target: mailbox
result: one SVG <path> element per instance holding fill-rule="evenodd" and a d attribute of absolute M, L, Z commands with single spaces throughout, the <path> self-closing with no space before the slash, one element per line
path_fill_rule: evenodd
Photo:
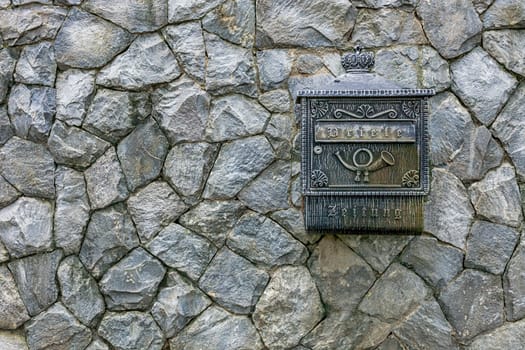
<path fill-rule="evenodd" d="M 358 49 L 353 53 L 343 56 L 342 63 L 346 73 L 327 85 L 300 90 L 297 95 L 296 110 L 301 120 L 302 156 L 301 171 L 304 200 L 304 211 L 305 225 L 308 231 L 342 233 L 391 233 L 410 234 L 422 232 L 423 226 L 423 201 L 429 190 L 428 135 L 427 129 L 428 107 L 428 97 L 436 93 L 431 89 L 406 89 L 371 72 L 374 64 L 374 55 Z"/>

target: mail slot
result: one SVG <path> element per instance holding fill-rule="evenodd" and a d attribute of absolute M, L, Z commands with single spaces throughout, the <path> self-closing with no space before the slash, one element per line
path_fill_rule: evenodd
<path fill-rule="evenodd" d="M 428 109 L 428 97 L 436 93 L 431 89 L 406 89 L 371 72 L 374 65 L 374 55 L 356 48 L 356 52 L 343 56 L 342 63 L 346 73 L 325 86 L 317 86 L 301 90 L 297 94 L 297 112 L 301 120 L 302 154 L 301 172 L 304 198 L 304 214 L 306 227 L 309 231 L 341 233 L 375 233 L 379 234 L 390 233 L 410 234 L 419 233 L 423 230 L 423 201 L 429 190 L 428 137 L 427 127 Z"/>

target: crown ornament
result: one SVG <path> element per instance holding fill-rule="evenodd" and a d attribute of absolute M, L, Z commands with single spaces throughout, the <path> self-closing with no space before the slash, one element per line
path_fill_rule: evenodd
<path fill-rule="evenodd" d="M 361 47 L 357 46 L 354 53 L 349 53 L 342 56 L 341 62 L 343 67 L 347 73 L 370 72 L 374 66 L 375 62 L 374 54 L 371 52 L 366 52 L 362 51 Z"/>

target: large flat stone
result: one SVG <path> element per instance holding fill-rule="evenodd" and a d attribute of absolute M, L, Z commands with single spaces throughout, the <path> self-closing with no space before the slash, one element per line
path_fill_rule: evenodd
<path fill-rule="evenodd" d="M 95 89 L 95 71 L 85 71 L 77 69 L 70 69 L 63 72 L 58 72 L 56 83 L 56 99 L 57 105 L 56 118 L 72 126 L 81 126 L 87 111 L 88 106 L 90 102 Z"/>
<path fill-rule="evenodd" d="M 1 176 L 0 177 L 0 208 L 3 208 L 9 205 L 15 201 L 21 194 L 10 184 Z"/>
<path fill-rule="evenodd" d="M 27 343 L 25 335 L 22 331 L 12 331 L 0 330 L 0 350 L 29 350 Z"/>
<path fill-rule="evenodd" d="M 14 80 L 19 83 L 43 85 L 53 87 L 55 83 L 57 65 L 55 59 L 55 53 L 52 43 L 46 41 L 33 45 L 25 46 L 21 53 L 20 57 L 18 61 L 14 75 Z"/>
<path fill-rule="evenodd" d="M 505 294 L 505 302 L 508 320 L 515 321 L 525 317 L 525 269 L 522 268 L 525 266 L 525 241 L 522 240 L 509 263 L 506 271 L 503 277 L 503 282 Z"/>
<path fill-rule="evenodd" d="M 0 328 L 5 329 L 16 329 L 31 318 L 29 315 L 17 288 L 17 286 L 13 277 L 6 265 L 0 265 Z"/>
<path fill-rule="evenodd" d="M 521 320 L 513 323 L 507 323 L 502 326 L 488 332 L 479 336 L 467 347 L 464 349 L 471 350 L 477 350 L 506 349 L 519 349 L 525 342 L 525 320 Z"/>
<path fill-rule="evenodd" d="M 523 61 L 521 53 L 522 49 L 525 45 L 525 30 L 494 30 L 492 31 L 487 31 L 483 33 L 483 48 L 500 63 L 504 65 L 507 69 L 523 76 L 525 76 L 525 62 Z"/>
<path fill-rule="evenodd" d="M 168 0 L 168 19 L 169 23 L 177 23 L 200 18 L 223 2 L 225 0 Z"/>
<path fill-rule="evenodd" d="M 293 58 L 291 54 L 288 50 L 280 49 L 270 49 L 268 50 L 263 50 L 257 51 L 257 63 L 258 67 L 260 84 L 263 90 L 269 90 L 274 88 L 281 87 L 284 85 L 292 70 L 292 64 Z"/>
<path fill-rule="evenodd" d="M 277 158 L 288 160 L 292 158 L 292 146 L 291 142 L 295 131 L 295 120 L 293 115 L 289 114 L 273 114 L 265 130 L 265 135 L 271 143 Z M 273 90 L 284 92 L 285 96 L 287 102 L 282 105 L 283 109 L 289 109 L 289 95 L 287 91 L 283 90 Z M 275 102 L 276 103 L 283 103 L 277 96 Z M 278 96 L 283 96 L 280 92 Z M 264 106 L 268 109 L 268 104 Z M 272 94 L 270 92 L 264 95 Z"/>
<path fill-rule="evenodd" d="M 217 34 L 222 38 L 235 44 L 247 47 L 252 47 L 254 43 L 255 31 L 255 2 L 252 0 L 227 0 L 208 13 L 202 20 L 203 28 L 209 32 Z"/>
<path fill-rule="evenodd" d="M 511 0 L 495 0 L 493 4 L 482 16 L 484 29 L 501 28 L 525 28 L 525 7 L 522 3 Z"/>
<path fill-rule="evenodd" d="M 14 50 L 5 49 L 1 49 L 0 52 L 0 103 L 3 103 L 6 97 L 9 90 L 9 87 L 13 80 L 13 73 L 15 69 L 17 61 L 17 56 Z"/>

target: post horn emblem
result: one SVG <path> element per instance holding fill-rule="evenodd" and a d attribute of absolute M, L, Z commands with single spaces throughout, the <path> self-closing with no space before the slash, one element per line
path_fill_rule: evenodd
<path fill-rule="evenodd" d="M 353 165 L 348 163 L 343 159 L 340 151 L 336 151 L 334 154 L 343 166 L 347 169 L 356 172 L 356 175 L 354 179 L 356 182 L 360 182 L 369 183 L 369 173 L 376 171 L 385 167 L 395 165 L 395 159 L 393 155 L 387 151 L 381 151 L 380 157 L 374 161 L 374 156 L 370 150 L 366 148 L 359 148 L 353 153 L 352 160 Z M 360 163 L 357 158 L 360 153 L 364 153 L 369 157 L 366 161 Z M 360 176 L 363 175 L 363 178 Z"/>

